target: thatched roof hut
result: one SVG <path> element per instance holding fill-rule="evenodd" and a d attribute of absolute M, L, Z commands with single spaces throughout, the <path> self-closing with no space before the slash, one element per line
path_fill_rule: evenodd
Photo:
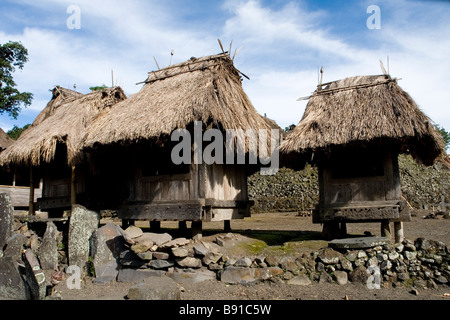
<path fill-rule="evenodd" d="M 385 145 L 389 144 L 397 147 L 399 152 L 410 153 L 417 161 L 430 166 L 436 158 L 443 153 L 444 145 L 442 138 L 435 128 L 432 122 L 419 108 L 410 96 L 400 88 L 396 80 L 386 75 L 376 75 L 374 76 L 361 76 L 351 77 L 325 84 L 317 89 L 310 98 L 303 116 L 299 123 L 286 138 L 280 147 L 281 154 L 296 153 L 303 155 L 305 159 L 311 159 L 313 153 L 326 152 L 337 146 L 358 146 Z"/>
<path fill-rule="evenodd" d="M 241 74 L 234 66 L 229 54 L 224 53 L 215 55 L 192 59 L 150 73 L 139 92 L 111 107 L 109 111 L 101 114 L 92 125 L 85 141 L 85 150 L 90 152 L 92 161 L 103 170 L 104 176 L 111 179 L 111 189 L 123 190 L 124 200 L 119 210 L 119 216 L 125 221 L 139 219 L 157 222 L 165 220 L 192 221 L 196 223 L 203 221 L 225 221 L 250 215 L 251 202 L 248 197 L 246 180 L 250 170 L 246 164 L 231 164 L 219 161 L 211 163 L 203 161 L 175 164 L 171 156 L 174 144 L 171 140 L 172 133 L 178 129 L 186 129 L 190 133 L 194 132 L 202 133 L 210 129 L 218 129 L 223 133 L 224 147 L 226 143 L 225 130 L 235 130 L 235 139 L 241 139 L 247 130 L 267 130 L 270 138 L 272 126 L 254 108 L 242 87 Z M 194 144 L 192 138 L 186 153 L 190 153 Z M 249 139 L 252 147 L 259 142 Z M 245 148 L 248 152 L 251 146 L 247 143 Z M 109 166 L 109 175 L 105 170 Z M 193 158 L 191 153 L 189 159 Z"/>
<path fill-rule="evenodd" d="M 28 166 L 32 165 L 36 166 L 44 162 L 49 162 L 55 157 L 56 147 L 58 143 L 62 143 L 66 145 L 67 149 L 67 161 L 69 165 L 80 161 L 81 157 L 81 148 L 90 123 L 97 117 L 99 113 L 109 108 L 118 101 L 126 99 L 126 96 L 120 87 L 116 87 L 94 92 L 84 95 L 75 91 L 56 86 L 52 91 L 52 99 L 36 118 L 30 127 L 23 133 L 12 147 L 1 154 L 0 161 L 1 164 L 10 164 Z"/>
<path fill-rule="evenodd" d="M 402 197 L 398 163 L 397 158 L 399 153 L 409 153 L 420 163 L 431 165 L 444 151 L 443 140 L 430 120 L 419 108 L 410 96 L 399 87 L 396 80 L 387 75 L 352 77 L 320 85 L 310 98 L 303 117 L 299 123 L 286 137 L 280 146 L 280 150 L 288 165 L 301 168 L 305 162 L 317 163 L 319 174 L 319 202 L 313 212 L 313 223 L 324 223 L 323 232 L 331 237 L 346 235 L 346 222 L 381 222 L 381 236 L 389 236 L 389 223 L 394 222 L 396 243 L 403 239 L 403 222 L 411 219 L 410 213 Z"/>
<path fill-rule="evenodd" d="M 4 130 L 0 128 L 0 152 L 4 150 L 8 147 L 14 143 L 14 140 L 7 135 L 4 131 Z"/>
<path fill-rule="evenodd" d="M 139 92 L 131 96 L 127 100 L 117 104 L 95 121 L 86 139 L 85 146 L 104 145 L 115 143 L 122 143 L 135 142 L 143 140 L 156 140 L 169 136 L 175 129 L 183 129 L 195 121 L 202 121 L 204 125 L 213 125 L 223 129 L 263 129 L 270 130 L 270 126 L 256 110 L 242 88 L 240 73 L 234 66 L 230 56 L 226 53 L 198 58 L 192 58 L 188 61 L 167 67 L 158 71 L 150 72 L 144 85 Z"/>

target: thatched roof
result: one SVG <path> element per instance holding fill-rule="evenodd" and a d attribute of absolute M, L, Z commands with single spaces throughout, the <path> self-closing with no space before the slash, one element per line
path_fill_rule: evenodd
<path fill-rule="evenodd" d="M 0 128 L 0 151 L 2 151 L 14 143 L 14 140 L 7 135 L 4 131 L 4 130 Z"/>
<path fill-rule="evenodd" d="M 417 161 L 427 165 L 432 164 L 436 157 L 443 153 L 444 145 L 442 138 L 435 128 L 432 122 L 419 108 L 410 96 L 400 88 L 395 79 L 385 75 L 351 77 L 325 84 L 324 88 L 320 87 L 311 96 L 302 119 L 295 128 L 289 133 L 280 147 L 282 154 L 296 153 L 309 157 L 314 152 L 321 152 L 329 150 L 337 146 L 366 146 L 378 144 L 386 145 L 391 144 L 397 146 L 400 152 L 410 153 Z"/>
<path fill-rule="evenodd" d="M 109 112 L 105 113 L 95 121 L 86 140 L 86 147 L 90 147 L 120 143 L 132 143 L 144 140 L 157 140 L 169 136 L 175 129 L 184 129 L 195 121 L 201 121 L 206 125 L 213 125 L 223 129 L 263 129 L 270 130 L 270 126 L 256 110 L 242 88 L 240 73 L 234 66 L 228 54 L 225 53 L 196 59 L 192 58 L 188 61 L 149 73 L 148 77 L 140 91 L 127 99 L 113 106 Z"/>
<path fill-rule="evenodd" d="M 96 118 L 101 111 L 108 109 L 114 104 L 121 100 L 127 99 L 124 93 L 120 87 L 109 88 L 101 91 L 94 92 L 84 95 L 83 94 L 56 86 L 52 91 L 52 99 L 36 118 L 32 124 L 19 138 L 13 145 L 0 155 L 0 164 L 33 165 L 38 165 L 42 162 L 49 162 L 54 158 L 57 144 L 64 143 L 67 148 L 67 160 L 69 164 L 73 164 L 79 161 L 82 155 L 81 148 L 90 123 Z"/>

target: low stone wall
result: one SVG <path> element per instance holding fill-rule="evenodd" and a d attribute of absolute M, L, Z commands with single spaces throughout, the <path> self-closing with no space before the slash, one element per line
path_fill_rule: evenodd
<path fill-rule="evenodd" d="M 298 171 L 286 168 L 281 168 L 276 175 L 269 176 L 256 173 L 248 178 L 248 192 L 250 197 L 256 202 L 252 209 L 252 213 L 267 212 L 298 211 L 304 215 L 318 203 L 318 177 L 317 168 L 306 166 L 304 170 Z M 399 155 L 399 161 L 400 175 L 402 187 L 402 193 L 409 203 L 416 209 L 423 209 L 424 207 L 439 210 L 438 205 L 442 200 L 442 196 L 444 196 L 444 200 L 448 205 L 450 202 L 450 170 L 442 163 L 437 161 L 435 165 L 429 167 L 425 167 L 416 163 L 411 156 Z"/>

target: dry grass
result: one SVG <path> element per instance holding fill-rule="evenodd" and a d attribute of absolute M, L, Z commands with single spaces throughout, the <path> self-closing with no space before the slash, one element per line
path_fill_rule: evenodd
<path fill-rule="evenodd" d="M 62 143 L 66 144 L 67 148 L 67 155 L 68 165 L 81 161 L 82 155 L 82 145 L 90 124 L 94 121 L 101 111 L 107 110 L 118 101 L 127 99 L 121 88 L 117 87 L 91 93 L 84 95 L 77 92 L 59 87 L 53 88 L 53 95 L 51 100 L 29 128 L 25 130 L 18 140 L 9 148 L 0 155 L 0 164 L 33 165 L 38 165 L 42 162 L 49 162 L 54 158 L 57 144 Z"/>
<path fill-rule="evenodd" d="M 326 150 L 334 146 L 345 145 L 367 146 L 374 143 L 396 145 L 401 152 L 410 153 L 418 161 L 427 165 L 432 164 L 436 157 L 443 153 L 444 147 L 443 141 L 430 119 L 422 112 L 410 96 L 400 88 L 395 80 L 387 76 L 364 76 L 352 77 L 329 83 L 325 88 L 316 90 L 310 99 L 302 119 L 293 131 L 289 133 L 280 147 L 281 152 L 285 154 L 295 152 L 307 154 L 310 159 L 312 153 Z"/>

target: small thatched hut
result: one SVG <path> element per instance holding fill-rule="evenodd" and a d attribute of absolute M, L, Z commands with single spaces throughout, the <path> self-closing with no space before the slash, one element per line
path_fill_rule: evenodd
<path fill-rule="evenodd" d="M 197 137 L 202 138 L 204 132 L 209 129 L 218 129 L 225 141 L 225 130 L 233 130 L 262 129 L 270 131 L 271 127 L 256 111 L 242 88 L 240 73 L 234 66 L 228 54 L 224 53 L 216 55 L 196 58 L 149 73 L 148 77 L 140 91 L 114 106 L 94 122 L 87 137 L 85 147 L 91 151 L 91 158 L 102 168 L 106 158 L 111 166 L 110 171 L 116 177 L 119 166 L 124 179 L 122 185 L 112 184 L 116 188 L 123 188 L 123 203 L 118 215 L 126 221 L 139 220 L 156 221 L 156 226 L 163 220 L 195 221 L 196 226 L 201 225 L 201 221 L 221 221 L 248 216 L 251 203 L 248 198 L 246 180 L 250 167 L 243 164 L 212 163 L 207 165 L 204 161 L 196 161 L 191 153 L 203 152 L 204 148 L 193 143 Z M 175 164 L 172 158 L 173 147 L 179 143 L 171 141 L 173 131 L 186 129 L 192 138 L 189 147 L 188 163 Z M 202 144 L 205 148 L 210 140 Z M 111 159 L 115 160 L 115 169 Z"/>
<path fill-rule="evenodd" d="M 303 117 L 297 126 L 287 136 L 280 147 L 281 155 L 290 166 L 298 167 L 309 161 L 318 165 L 319 173 L 320 199 L 313 216 L 313 223 L 324 223 L 324 231 L 336 231 L 340 224 L 344 232 L 346 222 L 382 222 L 382 235 L 387 233 L 390 221 L 394 222 L 398 241 L 402 233 L 402 221 L 410 221 L 410 216 L 402 198 L 397 157 L 399 153 L 410 153 L 418 162 L 429 166 L 443 151 L 443 141 L 430 119 L 422 112 L 410 96 L 399 87 L 396 80 L 387 75 L 352 77 L 320 85 L 310 98 Z"/>
<path fill-rule="evenodd" d="M 41 210 L 58 210 L 69 208 L 78 196 L 82 204 L 88 200 L 86 194 L 89 186 L 85 180 L 89 171 L 89 165 L 82 151 L 82 145 L 90 123 L 97 117 L 100 112 L 109 108 L 118 101 L 127 99 L 120 86 L 90 93 L 86 95 L 57 86 L 52 91 L 52 97 L 47 105 L 36 118 L 30 127 L 24 131 L 17 141 L 0 155 L 0 164 L 30 169 L 31 174 L 30 185 L 41 176 L 43 180 L 43 191 L 42 198 L 38 199 L 38 205 Z M 30 211 L 34 210 L 33 204 L 30 200 Z M 34 198 L 30 193 L 30 199 Z"/>
<path fill-rule="evenodd" d="M 0 152 L 4 150 L 9 146 L 13 144 L 14 140 L 7 135 L 4 131 L 4 130 L 0 128 Z"/>

